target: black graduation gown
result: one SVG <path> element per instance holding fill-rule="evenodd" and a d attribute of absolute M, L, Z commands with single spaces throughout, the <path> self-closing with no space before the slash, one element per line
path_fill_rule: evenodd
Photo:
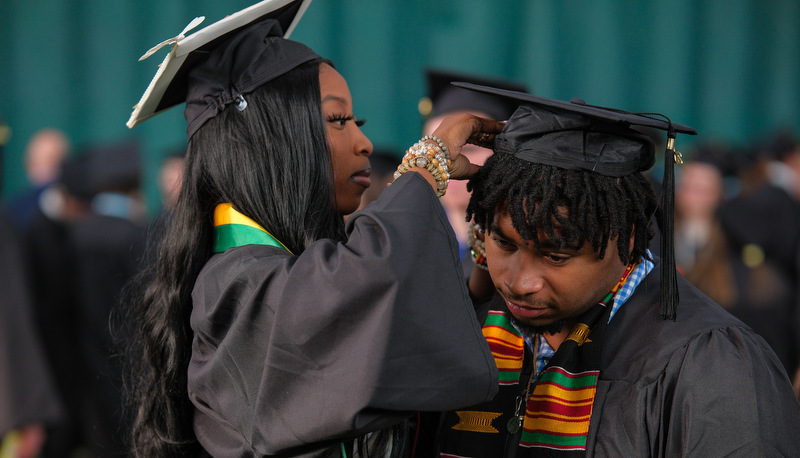
<path fill-rule="evenodd" d="M 609 323 L 603 361 L 587 444 L 589 456 L 615 457 L 626 456 L 679 457 L 692 456 L 795 457 L 800 449 L 800 407 L 781 362 L 763 338 L 679 276 L 680 301 L 676 322 L 661 320 L 658 314 L 660 267 L 659 263 Z"/>
<path fill-rule="evenodd" d="M 63 410 L 49 370 L 33 317 L 24 264 L 19 242 L 13 229 L 4 214 L 0 211 L 0 291 L 2 295 L 0 302 L 0 440 L 10 431 L 18 427 L 35 424 L 48 424 L 61 419 Z"/>
<path fill-rule="evenodd" d="M 497 370 L 471 304 L 460 264 L 455 237 L 444 212 L 429 185 L 419 174 L 405 174 L 382 193 L 378 200 L 347 219 L 347 242 L 317 241 L 298 257 L 271 246 L 250 244 L 213 256 L 199 275 L 194 288 L 191 324 L 195 333 L 188 376 L 189 395 L 196 408 L 194 428 L 201 445 L 213 456 L 313 456 L 323 447 L 338 448 L 339 441 L 395 424 L 416 411 L 447 410 L 488 400 L 497 392 Z"/>
<path fill-rule="evenodd" d="M 79 312 L 77 297 L 77 285 L 76 259 L 69 239 L 70 223 L 52 219 L 37 209 L 34 217 L 23 236 L 29 267 L 33 309 L 38 332 L 59 394 L 66 411 L 63 421 L 49 426 L 47 433 L 47 438 L 42 454 L 46 457 L 68 456 L 76 448 L 84 446 L 80 428 L 83 414 L 87 369 L 80 351 Z"/>
<path fill-rule="evenodd" d="M 93 453 L 102 456 L 126 453 L 125 442 L 129 433 L 131 419 L 126 417 L 123 408 L 123 378 L 122 346 L 129 343 L 128 336 L 122 333 L 125 329 L 117 320 L 126 315 L 119 309 L 125 285 L 140 269 L 146 237 L 146 228 L 126 218 L 97 214 L 91 214 L 73 225 L 69 239 L 76 256 L 75 274 L 77 278 L 79 350 L 87 371 L 83 376 L 84 394 L 82 401 L 82 411 L 87 444 Z"/>
<path fill-rule="evenodd" d="M 782 188 L 772 185 L 766 185 L 748 194 L 741 195 L 720 205 L 719 219 L 726 236 L 730 253 L 730 269 L 735 287 L 735 300 L 730 304 L 726 304 L 728 311 L 751 327 L 767 341 L 781 360 L 789 374 L 794 374 L 800 362 L 800 328 L 795 320 L 800 317 L 800 204 Z M 764 259 L 758 266 L 745 264 L 743 248 L 748 245 L 754 245 L 763 251 Z"/>
<path fill-rule="evenodd" d="M 773 351 L 763 339 L 679 276 L 680 301 L 676 322 L 662 320 L 659 315 L 660 264 L 645 278 L 628 301 L 620 308 L 608 326 L 602 361 L 586 444 L 586 457 L 719 457 L 723 456 L 762 457 L 796 456 L 800 446 L 800 405 L 794 395 L 784 369 Z M 513 399 L 524 386 L 514 385 L 504 389 L 513 391 L 510 396 L 497 395 L 495 402 L 463 409 L 485 412 L 503 412 L 492 423 L 497 433 L 466 433 L 449 429 L 458 421 L 456 415 L 445 416 L 440 434 L 442 456 L 496 458 L 504 456 L 505 437 L 495 439 L 496 449 L 479 451 L 490 435 L 507 435 L 505 425 L 514 407 Z M 536 449 L 517 448 L 516 457 L 536 457 Z M 496 310 L 502 310 L 502 302 L 496 298 L 488 304 Z M 525 362 L 530 365 L 530 350 L 525 346 Z"/>

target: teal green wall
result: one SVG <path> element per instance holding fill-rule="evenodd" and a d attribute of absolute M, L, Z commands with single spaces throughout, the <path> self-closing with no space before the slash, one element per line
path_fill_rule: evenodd
<path fill-rule="evenodd" d="M 750 141 L 783 124 L 800 129 L 800 3 L 795 0 L 592 0 L 502 0 L 314 0 L 291 38 L 305 42 L 321 54 L 332 59 L 350 84 L 358 116 L 369 120 L 364 129 L 375 145 L 402 149 L 417 139 L 421 124 L 416 104 L 425 91 L 424 68 L 430 66 L 518 80 L 538 94 L 556 98 L 580 97 L 590 103 L 641 111 L 661 111 L 680 123 L 692 125 L 702 133 L 696 140 L 722 138 L 739 144 Z M 130 130 L 124 124 L 167 51 L 163 50 L 143 63 L 136 60 L 153 45 L 178 33 L 195 16 L 206 15 L 205 26 L 252 3 L 240 0 L 84 0 L 80 1 L 4 0 L 0 2 L 0 114 L 12 127 L 12 136 L 4 152 L 3 195 L 9 197 L 25 185 L 21 156 L 28 137 L 41 126 L 62 128 L 76 146 L 138 136 L 145 148 L 148 198 L 155 203 L 154 172 L 162 155 L 185 142 L 183 114 L 179 107 Z"/>

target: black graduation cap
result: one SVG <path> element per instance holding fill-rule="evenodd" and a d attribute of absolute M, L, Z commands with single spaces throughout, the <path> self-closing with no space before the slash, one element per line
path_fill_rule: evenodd
<path fill-rule="evenodd" d="M 85 202 L 89 202 L 96 193 L 91 178 L 91 164 L 92 158 L 90 154 L 77 154 L 67 158 L 61 165 L 58 181 L 66 190 L 69 194 L 76 198 Z"/>
<path fill-rule="evenodd" d="M 138 189 L 141 183 L 142 174 L 141 147 L 139 142 L 135 139 L 126 139 L 113 142 L 91 145 L 83 148 L 79 155 L 85 159 L 83 172 L 87 181 L 85 184 L 94 195 L 103 192 L 124 192 Z"/>
<path fill-rule="evenodd" d="M 227 106 L 235 103 L 241 110 L 246 108 L 246 94 L 267 82 L 318 56 L 307 46 L 287 39 L 312 0 L 265 0 L 229 16 L 188 36 L 183 35 L 199 24 L 204 18 L 196 18 L 177 36 L 161 43 L 147 52 L 140 60 L 148 57 L 167 44 L 173 46 L 140 101 L 136 106 L 127 124 L 129 128 L 178 104 L 186 102 L 187 134 L 189 138 L 206 121 L 215 116 Z"/>
<path fill-rule="evenodd" d="M 507 98 L 469 90 L 452 85 L 453 81 L 469 82 L 475 84 L 523 92 L 527 92 L 526 86 L 515 82 L 492 78 L 464 74 L 456 72 L 437 69 L 426 69 L 426 76 L 428 91 L 428 96 L 421 99 L 419 103 L 419 110 L 422 115 L 433 117 L 446 113 L 457 111 L 479 111 L 496 120 L 506 120 L 516 110 L 517 104 Z"/>
<path fill-rule="evenodd" d="M 644 114 L 590 105 L 576 98 L 569 102 L 545 98 L 522 92 L 459 82 L 453 85 L 480 92 L 505 97 L 516 102 L 519 106 L 495 140 L 494 149 L 496 153 L 512 154 L 527 161 L 575 170 L 585 170 L 613 177 L 619 177 L 648 170 L 655 163 L 654 139 L 637 129 L 641 127 L 666 130 L 667 146 L 661 203 L 663 219 L 661 226 L 662 237 L 661 241 L 662 269 L 661 313 L 663 318 L 674 320 L 678 301 L 677 281 L 674 256 L 673 224 L 674 214 L 674 162 L 682 163 L 681 155 L 674 150 L 674 141 L 678 133 L 697 135 L 693 128 L 672 122 L 664 115 L 650 113 Z"/>

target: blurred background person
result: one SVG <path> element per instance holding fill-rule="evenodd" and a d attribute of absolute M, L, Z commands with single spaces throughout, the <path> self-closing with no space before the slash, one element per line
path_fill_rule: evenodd
<path fill-rule="evenodd" d="M 798 340 L 798 295 L 800 268 L 800 204 L 795 197 L 791 169 L 786 162 L 797 148 L 797 138 L 780 131 L 755 144 L 749 155 L 751 167 L 740 171 L 747 182 L 736 196 L 722 203 L 719 210 L 719 220 L 728 244 L 734 288 L 732 300 L 722 304 L 733 314 L 750 326 L 767 341 L 777 354 L 790 376 L 797 370 L 800 347 Z"/>
<path fill-rule="evenodd" d="M 8 212 L 12 217 L 12 221 L 19 230 L 26 229 L 34 215 L 36 209 L 39 205 L 39 200 L 43 191 L 56 180 L 61 164 L 66 158 L 70 149 L 70 143 L 66 135 L 61 130 L 50 128 L 44 128 L 33 134 L 26 146 L 23 158 L 25 171 L 28 183 L 28 187 L 15 196 L 8 204 Z"/>
<path fill-rule="evenodd" d="M 431 68 L 426 70 L 426 76 L 428 95 L 419 101 L 419 111 L 425 118 L 422 131 L 425 136 L 431 134 L 446 116 L 462 113 L 469 113 L 486 118 L 500 121 L 508 119 L 517 107 L 517 103 L 510 99 L 468 90 L 451 85 L 450 83 L 459 81 L 524 92 L 528 89 L 520 83 Z M 460 258 L 466 275 L 471 274 L 474 264 L 471 258 L 468 244 L 469 236 L 469 223 L 466 219 L 466 210 L 470 196 L 465 181 L 452 180 L 446 193 L 440 200 L 445 209 L 449 221 L 455 232 L 459 245 Z M 468 144 L 463 147 L 462 152 L 474 164 L 481 165 L 493 152 L 489 149 Z"/>
<path fill-rule="evenodd" d="M 161 198 L 162 211 L 169 212 L 173 207 L 178 197 L 183 177 L 185 158 L 185 147 L 174 151 L 163 160 L 159 169 L 158 178 L 158 187 Z"/>
<path fill-rule="evenodd" d="M 0 212 L 0 280 L 3 298 L 0 302 L 0 456 L 33 458 L 39 455 L 47 437 L 48 426 L 61 420 L 62 409 L 33 320 L 23 266 L 23 261 L 15 231 L 10 225 L 4 212 Z"/>
<path fill-rule="evenodd" d="M 88 214 L 93 193 L 90 180 L 90 157 L 86 155 L 72 155 L 62 163 L 58 179 L 43 192 L 28 228 L 23 234 L 23 248 L 27 262 L 35 322 L 61 400 L 65 407 L 65 414 L 59 422 L 49 425 L 46 443 L 42 451 L 42 457 L 62 457 L 79 455 L 85 448 L 85 438 L 82 427 L 83 398 L 88 395 L 84 391 L 87 368 L 78 344 L 79 297 L 77 287 L 77 254 L 70 242 L 71 227 Z"/>
<path fill-rule="evenodd" d="M 156 182 L 160 199 L 160 207 L 155 216 L 151 218 L 148 230 L 151 234 L 149 237 L 160 237 L 160 231 L 163 231 L 167 225 L 169 217 L 178 198 L 183 178 L 184 170 L 186 148 L 182 147 L 171 151 L 161 160 Z"/>
<path fill-rule="evenodd" d="M 0 289 L 4 298 L 0 301 L 0 456 L 7 457 L 32 458 L 39 456 L 47 436 L 47 426 L 60 420 L 63 412 L 34 323 L 23 256 L 17 236 L 4 210 L 0 208 Z M 0 159 L 8 135 L 8 127 L 0 119 Z M 2 161 L 0 160 L 0 172 L 2 172 Z"/>
<path fill-rule="evenodd" d="M 735 172 L 732 152 L 728 146 L 720 142 L 700 145 L 685 157 L 686 161 L 678 169 L 675 192 L 675 253 L 676 265 L 687 279 L 719 304 L 731 305 L 735 298 L 735 287 L 730 265 L 729 248 L 718 219 L 717 210 L 727 197 L 726 182 Z"/>
<path fill-rule="evenodd" d="M 76 275 L 78 348 L 87 369 L 83 382 L 86 394 L 83 398 L 82 414 L 88 450 L 95 456 L 112 456 L 125 454 L 125 443 L 130 427 L 129 420 L 123 416 L 122 379 L 122 367 L 119 344 L 127 341 L 125 335 L 115 334 L 121 329 L 114 320 L 125 284 L 139 271 L 144 252 L 147 229 L 146 213 L 140 190 L 141 180 L 141 158 L 140 145 L 133 140 L 88 146 L 83 153 L 88 159 L 89 181 L 92 194 L 89 213 L 71 225 L 68 243 L 76 255 L 74 269 Z"/>
<path fill-rule="evenodd" d="M 55 380 L 59 396 L 66 409 L 65 416 L 47 425 L 47 438 L 41 451 L 41 457 L 124 455 L 128 427 L 123 416 L 120 360 L 112 326 L 113 313 L 121 297 L 125 283 L 138 271 L 146 233 L 146 214 L 140 191 L 141 177 L 141 160 L 138 142 L 122 141 L 108 144 L 93 144 L 80 148 L 63 162 L 56 180 L 44 189 L 24 235 L 23 247 L 27 262 L 36 330 L 42 341 L 47 362 Z"/>

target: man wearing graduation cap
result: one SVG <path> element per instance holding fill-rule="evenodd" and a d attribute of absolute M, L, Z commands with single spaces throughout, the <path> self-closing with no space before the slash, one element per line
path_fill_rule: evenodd
<path fill-rule="evenodd" d="M 463 84 L 472 89 L 516 99 L 520 106 L 494 141 L 494 154 L 468 184 L 473 193 L 467 212 L 481 229 L 484 241 L 473 246 L 486 260 L 490 277 L 484 300 L 475 305 L 498 368 L 501 392 L 490 402 L 446 413 L 440 424 L 437 457 L 644 456 L 791 456 L 800 450 L 800 408 L 778 359 L 762 338 L 693 287 L 676 272 L 672 253 L 673 161 L 680 157 L 673 149 L 676 133 L 695 134 L 693 129 L 673 123 L 661 115 L 648 116 L 591 106 L 579 100 L 568 103 L 500 89 Z M 636 126 L 654 127 L 667 131 L 667 165 L 661 204 L 642 173 L 654 165 L 653 139 L 636 131 Z M 664 235 L 661 259 L 646 250 L 653 235 L 650 219 L 660 210 L 668 218 L 658 221 Z M 470 280 L 473 295 L 480 295 L 474 274 Z"/>

